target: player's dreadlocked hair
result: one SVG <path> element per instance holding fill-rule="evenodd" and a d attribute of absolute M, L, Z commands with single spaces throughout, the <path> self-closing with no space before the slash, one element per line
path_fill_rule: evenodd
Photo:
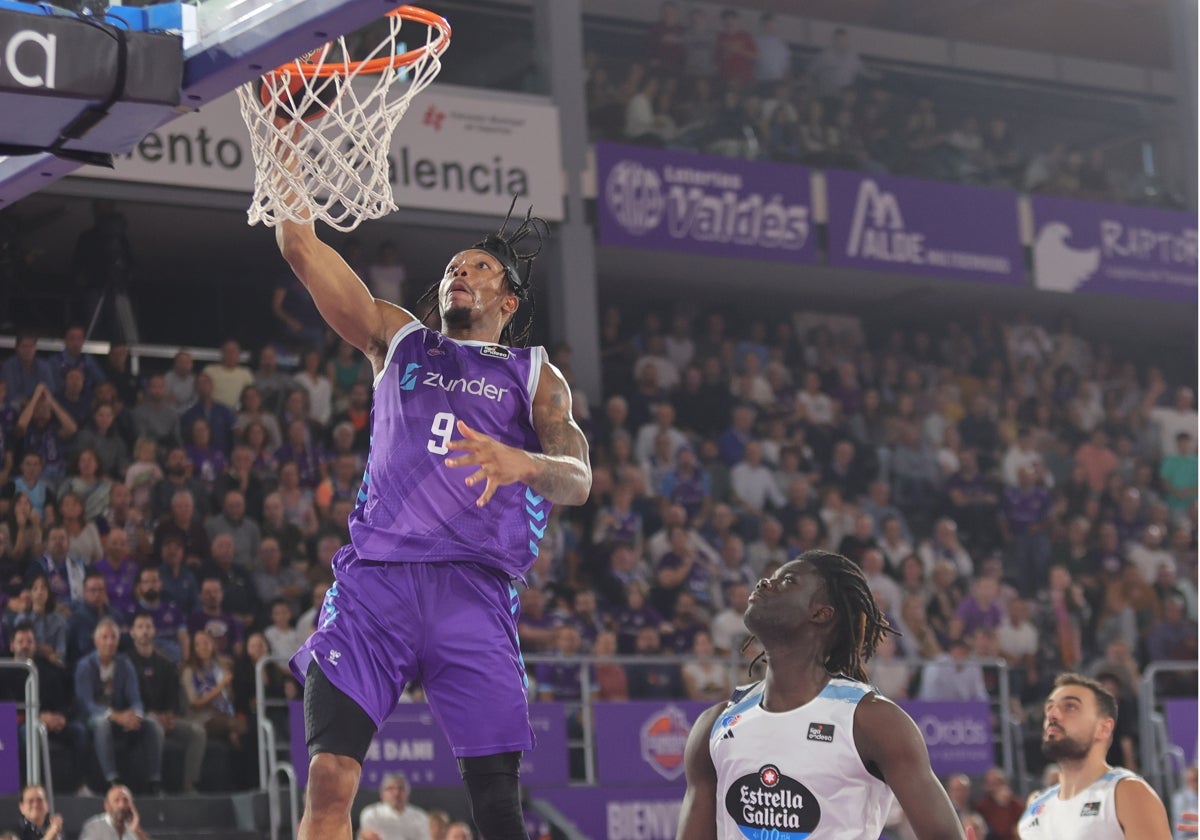
<path fill-rule="evenodd" d="M 861 682 L 870 682 L 864 665 L 873 656 L 877 646 L 886 634 L 900 635 L 889 623 L 877 606 L 862 570 L 854 563 L 840 554 L 819 550 L 810 550 L 796 558 L 806 562 L 824 581 L 829 601 L 834 610 L 836 625 L 824 664 L 826 671 L 832 674 L 841 674 Z M 755 641 L 752 636 L 743 646 L 743 650 Z M 750 667 L 752 672 L 758 659 Z"/>
<path fill-rule="evenodd" d="M 518 196 L 514 195 L 506 218 L 496 233 L 488 235 L 470 247 L 485 251 L 497 259 L 504 269 L 510 289 L 522 304 L 502 330 L 499 343 L 511 346 L 526 346 L 530 338 L 535 304 L 530 278 L 533 260 L 538 256 L 549 233 L 549 226 L 542 218 L 532 216 L 532 207 L 528 208 L 526 216 L 510 235 L 507 231 Z M 427 303 L 428 307 L 420 317 L 423 324 L 439 309 L 437 294 L 440 284 L 439 279 L 418 299 L 416 309 Z M 530 250 L 518 250 L 517 246 L 531 235 L 535 236 L 538 244 Z M 517 319 L 524 309 L 523 322 L 517 329 Z"/>

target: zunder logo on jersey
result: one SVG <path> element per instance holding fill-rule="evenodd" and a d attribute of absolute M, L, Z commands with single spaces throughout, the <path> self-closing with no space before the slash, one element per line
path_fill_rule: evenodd
<path fill-rule="evenodd" d="M 761 840 L 768 837 L 778 840 L 805 840 L 819 825 L 821 814 L 820 805 L 810 791 L 798 781 L 782 773 L 776 765 L 766 764 L 755 773 L 742 776 L 730 785 L 725 798 L 726 811 L 748 840 Z"/>

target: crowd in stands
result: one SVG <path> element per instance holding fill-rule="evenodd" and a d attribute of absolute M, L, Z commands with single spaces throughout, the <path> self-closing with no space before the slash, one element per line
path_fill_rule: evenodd
<path fill-rule="evenodd" d="M 574 657 L 637 654 L 636 663 L 597 662 L 592 698 L 723 698 L 756 656 L 752 645 L 731 668 L 747 637 L 740 617 L 756 581 L 803 550 L 830 548 L 860 563 L 888 620 L 904 634 L 884 644 L 872 665 L 873 680 L 892 698 L 997 699 L 997 672 L 974 661 L 1005 658 L 1015 714 L 1035 713 L 1056 672 L 1076 668 L 1107 677 L 1131 705 L 1148 662 L 1196 658 L 1196 413 L 1193 391 L 1076 333 L 1066 318 L 1051 331 L 1024 316 L 1002 323 L 987 315 L 935 331 L 898 329 L 869 341 L 854 319 L 729 320 L 721 313 L 642 313 L 637 324 L 613 307 L 601 317 L 604 394 L 577 394 L 576 414 L 592 445 L 595 486 L 584 507 L 555 509 L 521 600 L 520 634 L 525 653 L 565 659 L 530 666 L 538 698 L 578 702 L 583 691 Z M 32 658 L 41 677 L 41 714 L 57 750 L 54 779 L 66 789 L 126 779 L 125 766 L 142 768 L 134 783 L 153 791 L 164 783 L 163 743 L 176 758 L 170 787 L 201 788 L 208 753 L 232 756 L 227 781 L 251 787 L 256 779 L 254 667 L 266 653 L 289 656 L 313 629 L 359 488 L 369 440 L 371 385 L 366 359 L 327 336 L 301 354 L 297 371 L 281 370 L 276 346 L 264 346 L 248 367 L 235 340 L 221 346 L 220 361 L 200 368 L 181 350 L 167 370 L 134 376 L 123 344 L 101 359 L 82 352 L 83 329 L 72 325 L 60 353 L 38 353 L 37 336 L 22 333 L 0 372 L 0 630 L 14 658 Z M 298 687 L 284 667 L 267 667 L 269 698 L 295 698 Z M 1135 716 L 1121 714 L 1131 725 L 1115 745 L 1121 764 L 1137 767 Z M 23 671 L 0 671 L 4 699 L 22 699 Z M 1194 680 L 1168 675 L 1161 690 L 1194 694 Z M 559 345 L 551 356 L 570 379 L 570 348 Z"/>
<path fill-rule="evenodd" d="M 1065 139 L 1045 149 L 1014 130 L 1021 117 L 997 108 L 955 106 L 862 60 L 845 29 L 836 29 L 827 48 L 807 58 L 778 34 L 778 20 L 772 11 L 759 14 L 753 33 L 746 27 L 749 14 L 728 7 L 715 22 L 703 7 L 692 6 L 685 17 L 680 3 L 666 0 L 656 23 L 645 33 L 642 46 L 628 55 L 587 52 L 589 126 L 593 139 L 695 150 L 719 155 L 800 163 L 810 166 L 861 170 L 1103 200 L 1182 206 L 1181 199 L 1142 176 L 1116 167 L 1105 145 L 1087 146 Z"/>

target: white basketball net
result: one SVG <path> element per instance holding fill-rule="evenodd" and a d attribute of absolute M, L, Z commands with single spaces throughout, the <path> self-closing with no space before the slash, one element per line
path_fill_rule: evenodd
<path fill-rule="evenodd" d="M 362 70 L 366 60 L 392 59 L 402 52 L 400 33 L 404 20 L 397 14 L 384 19 L 390 34 L 366 56 L 350 59 L 345 36 L 238 89 L 242 115 L 249 129 L 255 169 L 254 196 L 248 211 L 248 222 L 273 227 L 285 220 L 304 223 L 318 218 L 339 231 L 351 231 L 364 220 L 382 217 L 396 209 L 389 180 L 388 156 L 392 135 L 414 96 L 430 84 L 442 68 L 434 46 L 441 32 L 433 26 L 409 20 L 412 30 L 425 28 L 423 53 L 414 63 L 373 74 Z M 325 76 L 299 72 L 301 62 L 320 67 L 330 65 L 339 71 Z M 277 127 L 276 118 L 282 112 L 310 116 L 309 122 L 293 117 Z"/>

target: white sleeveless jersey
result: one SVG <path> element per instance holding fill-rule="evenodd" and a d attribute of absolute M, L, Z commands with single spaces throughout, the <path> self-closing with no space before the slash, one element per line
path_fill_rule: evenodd
<path fill-rule="evenodd" d="M 1019 837 L 1023 840 L 1123 840 L 1126 836 L 1117 819 L 1115 800 L 1116 785 L 1124 779 L 1140 779 L 1138 775 L 1124 768 L 1112 768 L 1082 792 L 1069 799 L 1059 799 L 1060 785 L 1055 785 L 1038 795 L 1028 806 L 1019 823 Z"/>
<path fill-rule="evenodd" d="M 853 739 L 854 714 L 859 702 L 874 690 L 869 685 L 836 676 L 811 702 L 788 712 L 772 713 L 762 709 L 763 683 L 738 688 L 710 731 L 709 747 L 717 778 L 717 819 L 719 840 L 878 840 L 893 798 L 890 788 L 866 770 Z"/>

